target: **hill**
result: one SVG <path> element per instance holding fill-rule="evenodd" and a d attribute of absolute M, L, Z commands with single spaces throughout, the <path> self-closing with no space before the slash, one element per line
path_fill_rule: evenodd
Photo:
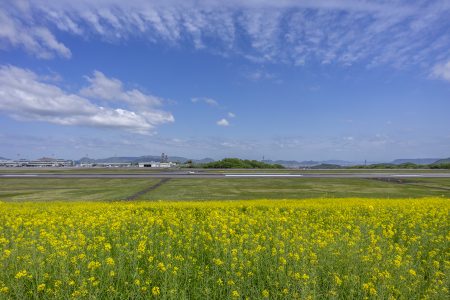
<path fill-rule="evenodd" d="M 210 168 L 231 169 L 283 169 L 284 167 L 279 164 L 269 164 L 264 162 L 253 160 L 244 160 L 236 158 L 225 158 L 225 159 L 218 161 L 207 163 L 200 167 L 206 168 Z"/>
<path fill-rule="evenodd" d="M 437 161 L 432 164 L 429 165 L 430 168 L 435 169 L 450 169 L 450 158 L 445 158 L 447 159 L 441 159 Z"/>
<path fill-rule="evenodd" d="M 322 163 L 318 161 L 308 160 L 310 161 L 302 161 L 299 163 L 301 167 L 309 167 L 317 165 L 319 165 Z"/>
<path fill-rule="evenodd" d="M 343 167 L 341 165 L 326 163 L 321 163 L 321 164 L 310 167 L 312 169 L 339 169 Z"/>
<path fill-rule="evenodd" d="M 278 164 L 288 168 L 292 168 L 307 167 L 316 165 L 320 164 L 320 162 L 312 161 L 304 161 L 300 162 L 295 160 L 275 160 L 277 161 L 269 160 L 263 160 L 262 162 L 269 164 Z"/>
<path fill-rule="evenodd" d="M 444 159 L 440 159 L 438 160 L 431 164 L 434 164 L 432 165 L 437 164 L 446 164 L 450 163 L 450 158 L 446 158 Z"/>
<path fill-rule="evenodd" d="M 439 160 L 441 159 L 437 158 L 418 158 L 416 159 L 397 159 L 391 162 L 391 164 L 399 165 L 400 164 L 411 163 L 421 165 L 425 165 L 434 163 Z"/>
<path fill-rule="evenodd" d="M 358 164 L 357 162 L 353 162 L 341 160 L 334 160 L 318 161 L 310 160 L 306 161 L 286 160 L 278 160 L 274 161 L 270 160 L 265 160 L 262 162 L 273 164 L 279 164 L 285 166 L 283 167 L 292 168 L 308 168 L 316 166 L 325 164 L 326 165 L 350 166 L 353 166 Z"/>

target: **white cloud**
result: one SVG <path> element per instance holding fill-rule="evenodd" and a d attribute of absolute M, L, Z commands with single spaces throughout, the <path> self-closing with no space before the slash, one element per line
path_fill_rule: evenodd
<path fill-rule="evenodd" d="M 437 78 L 439 78 L 445 80 L 450 81 L 450 60 L 449 60 L 445 63 L 443 63 L 435 65 L 432 71 L 432 77 Z"/>
<path fill-rule="evenodd" d="M 130 90 L 124 90 L 122 82 L 115 78 L 107 78 L 102 72 L 95 70 L 93 73 L 92 77 L 85 76 L 88 81 L 89 81 L 90 85 L 80 90 L 80 94 L 89 97 L 106 100 L 124 102 L 130 104 L 134 107 L 144 108 L 151 106 L 158 106 L 162 104 L 162 100 L 154 96 L 144 94 L 138 90 L 134 89 Z"/>
<path fill-rule="evenodd" d="M 113 78 L 108 78 L 102 73 L 96 70 L 95 70 L 92 77 L 87 76 L 85 77 L 90 84 L 89 86 L 84 88 L 80 90 L 80 94 L 88 97 L 92 97 L 107 100 L 112 100 L 117 99 L 117 96 L 123 94 L 123 89 L 122 82 L 117 79 Z"/>
<path fill-rule="evenodd" d="M 35 55 L 40 58 L 46 59 L 53 58 L 54 54 L 67 58 L 71 58 L 71 51 L 62 43 L 57 41 L 54 35 L 47 28 L 40 26 L 28 26 L 21 23 L 20 19 L 12 18 L 2 11 L 0 5 L 0 40 L 3 44 L 3 48 L 7 46 L 18 47 L 22 47 L 27 51 Z"/>
<path fill-rule="evenodd" d="M 245 73 L 244 76 L 248 79 L 252 81 L 257 81 L 274 79 L 276 78 L 275 74 L 271 73 L 268 72 L 262 69 L 258 69 L 250 72 Z"/>
<path fill-rule="evenodd" d="M 55 54 L 64 57 L 70 57 L 70 50 L 56 38 L 56 32 L 63 32 L 89 39 L 99 38 L 107 42 L 139 38 L 155 43 L 167 43 L 174 46 L 187 42 L 194 48 L 227 55 L 239 55 L 256 62 L 268 62 L 304 65 L 309 63 L 350 65 L 360 63 L 367 66 L 388 65 L 401 68 L 413 65 L 427 67 L 445 59 L 450 45 L 450 38 L 445 29 L 450 27 L 450 3 L 445 0 L 432 1 L 382 0 L 297 1 L 255 0 L 246 1 L 190 0 L 160 0 L 152 1 L 132 0 L 128 1 L 114 0 L 107 1 L 69 0 L 50 1 L 44 0 L 3 1 L 0 5 L 0 42 L 15 47 L 21 47 L 39 57 L 48 58 Z M 263 73 L 254 73 L 253 78 L 265 78 Z"/>
<path fill-rule="evenodd" d="M 229 118 L 234 118 L 237 116 L 233 113 L 231 112 L 227 112 L 229 113 L 227 114 Z"/>
<path fill-rule="evenodd" d="M 228 120 L 224 118 L 220 119 L 222 120 L 217 121 L 217 123 L 216 124 L 220 126 L 224 126 L 225 127 L 230 125 Z"/>
<path fill-rule="evenodd" d="M 0 66 L 0 111 L 18 120 L 37 121 L 43 121 L 61 125 L 76 125 L 122 129 L 143 134 L 148 134 L 154 131 L 157 125 L 174 121 L 173 116 L 167 112 L 150 108 L 142 111 L 133 111 L 123 106 L 115 107 L 105 107 L 99 106 L 87 98 L 79 95 L 68 92 L 55 85 L 44 82 L 41 77 L 31 71 L 12 66 Z M 133 104 L 133 99 L 127 101 Z"/>
<path fill-rule="evenodd" d="M 201 102 L 206 104 L 210 106 L 217 106 L 220 104 L 217 101 L 211 98 L 205 97 L 195 97 L 191 99 L 192 104 L 193 103 L 197 103 Z"/>

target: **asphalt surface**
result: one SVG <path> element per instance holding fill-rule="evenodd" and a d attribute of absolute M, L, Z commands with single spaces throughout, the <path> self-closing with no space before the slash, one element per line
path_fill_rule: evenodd
<path fill-rule="evenodd" d="M 49 173 L 0 173 L 0 178 L 450 178 L 450 173 L 414 173 L 413 171 L 409 173 L 369 173 L 371 172 L 363 173 L 308 173 L 301 174 L 301 173 L 244 173 L 210 173 L 194 172 L 192 173 L 184 171 L 182 172 L 163 172 L 141 173 L 129 174 L 131 173 L 84 173 L 73 174 Z"/>

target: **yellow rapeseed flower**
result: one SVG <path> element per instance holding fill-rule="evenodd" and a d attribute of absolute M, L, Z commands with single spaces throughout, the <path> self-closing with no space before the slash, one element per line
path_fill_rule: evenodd
<path fill-rule="evenodd" d="M 338 298 L 378 298 L 395 299 L 401 295 L 406 300 L 420 295 L 424 299 L 446 299 L 448 295 L 447 279 L 450 268 L 446 246 L 450 240 L 448 230 L 449 198 L 389 199 L 352 198 L 348 199 L 260 200 L 238 201 L 160 202 L 49 202 L 45 205 L 29 202 L 0 204 L 0 265 L 7 267 L 0 269 L 0 298 L 9 298 L 19 295 L 42 295 L 37 298 L 87 298 L 91 295 L 103 295 L 107 298 L 160 297 L 181 298 L 187 295 L 212 299 L 228 297 L 254 299 L 271 298 L 314 299 L 314 295 Z M 271 283 L 260 289 L 243 289 L 256 283 Z M 350 258 L 354 266 L 346 268 Z M 28 279 L 38 274 L 35 280 Z"/>
<path fill-rule="evenodd" d="M 15 277 L 16 279 L 20 279 L 24 277 L 28 276 L 28 272 L 25 270 L 21 270 L 23 271 L 18 271 L 20 272 L 16 273 Z"/>
<path fill-rule="evenodd" d="M 113 258 L 109 257 L 106 259 L 106 264 L 112 266 L 116 263 L 115 262 Z"/>
<path fill-rule="evenodd" d="M 152 288 L 152 295 L 157 296 L 161 295 L 160 294 L 160 288 L 156 286 Z"/>

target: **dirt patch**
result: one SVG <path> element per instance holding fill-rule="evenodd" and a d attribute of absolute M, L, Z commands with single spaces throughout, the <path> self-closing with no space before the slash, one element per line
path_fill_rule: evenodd
<path fill-rule="evenodd" d="M 130 196 L 125 199 L 127 201 L 132 201 L 137 199 L 141 196 L 157 188 L 162 185 L 171 180 L 171 178 L 163 178 L 157 183 L 138 192 Z"/>
<path fill-rule="evenodd" d="M 379 178 L 373 178 L 370 180 L 375 180 L 385 182 L 401 184 L 408 184 L 408 182 L 402 179 L 398 178 L 391 178 L 381 177 Z"/>

